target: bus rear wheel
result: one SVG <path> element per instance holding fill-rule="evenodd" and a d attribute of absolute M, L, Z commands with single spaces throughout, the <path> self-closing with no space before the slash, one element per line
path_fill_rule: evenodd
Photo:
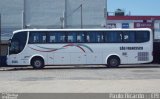
<path fill-rule="evenodd" d="M 44 60 L 42 58 L 36 57 L 32 59 L 31 64 L 34 69 L 43 69 L 44 67 Z"/>
<path fill-rule="evenodd" d="M 110 68 L 115 68 L 119 67 L 120 63 L 120 59 L 116 56 L 113 56 L 109 58 L 107 62 L 107 66 Z"/>

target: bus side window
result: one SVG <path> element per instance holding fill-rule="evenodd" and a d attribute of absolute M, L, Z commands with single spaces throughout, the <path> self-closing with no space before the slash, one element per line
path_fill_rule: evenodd
<path fill-rule="evenodd" d="M 135 32 L 133 31 L 127 31 L 123 32 L 123 39 L 124 43 L 134 43 L 135 41 Z"/>
<path fill-rule="evenodd" d="M 84 43 L 85 41 L 85 36 L 83 32 L 78 32 L 77 35 L 77 43 Z"/>
<path fill-rule="evenodd" d="M 46 43 L 46 35 L 43 35 L 42 38 L 42 43 Z"/>
<path fill-rule="evenodd" d="M 55 36 L 50 36 L 50 41 L 48 42 L 53 43 L 55 42 Z"/>
<path fill-rule="evenodd" d="M 39 42 L 39 38 L 37 33 L 35 32 L 30 32 L 29 41 L 29 43 L 34 43 L 32 44 L 37 43 Z"/>
<path fill-rule="evenodd" d="M 107 43 L 108 41 L 108 37 L 107 32 L 104 32 L 104 42 Z"/>
<path fill-rule="evenodd" d="M 44 32 L 33 31 L 31 32 L 30 33 L 29 43 L 46 43 L 47 40 L 46 33 Z"/>
<path fill-rule="evenodd" d="M 77 35 L 77 42 L 80 43 L 81 41 L 81 36 L 79 35 Z"/>
<path fill-rule="evenodd" d="M 52 32 L 49 32 L 47 36 L 47 39 L 48 43 L 56 43 L 56 33 Z"/>
<path fill-rule="evenodd" d="M 38 43 L 39 41 L 38 37 L 39 36 L 35 35 L 33 37 L 33 42 L 31 43 Z"/>
<path fill-rule="evenodd" d="M 48 33 L 48 42 L 50 43 L 54 43 L 55 41 L 55 33 Z"/>
<path fill-rule="evenodd" d="M 98 43 L 102 43 L 103 41 L 103 32 L 95 32 L 95 42 Z"/>
<path fill-rule="evenodd" d="M 46 34 L 45 32 L 40 32 L 38 33 L 39 41 L 38 43 L 46 43 L 47 39 Z"/>
<path fill-rule="evenodd" d="M 90 42 L 90 37 L 91 36 L 87 35 L 86 40 L 86 42 Z"/>
<path fill-rule="evenodd" d="M 76 32 L 68 32 L 67 42 L 68 41 L 70 43 L 75 43 L 76 42 L 76 38 L 77 38 Z"/>
<path fill-rule="evenodd" d="M 136 33 L 136 41 L 137 43 L 141 43 L 149 41 L 150 37 L 149 32 L 147 31 L 139 31 L 137 32 Z"/>
<path fill-rule="evenodd" d="M 86 37 L 86 41 L 89 43 L 95 43 L 96 41 L 95 32 L 88 32 Z"/>
<path fill-rule="evenodd" d="M 60 36 L 60 40 L 61 44 L 63 42 L 65 42 L 65 36 L 63 35 Z"/>
<path fill-rule="evenodd" d="M 65 43 L 66 41 L 66 37 L 65 32 L 57 32 L 56 35 L 57 39 L 59 43 Z"/>
<path fill-rule="evenodd" d="M 36 43 L 38 40 L 37 34 L 36 36 L 35 34 L 30 32 L 29 41 L 29 43 L 33 44 L 31 43 Z"/>
<path fill-rule="evenodd" d="M 109 31 L 104 33 L 105 35 L 105 42 L 108 43 L 121 43 L 123 39 L 122 37 L 122 33 L 119 31 Z"/>

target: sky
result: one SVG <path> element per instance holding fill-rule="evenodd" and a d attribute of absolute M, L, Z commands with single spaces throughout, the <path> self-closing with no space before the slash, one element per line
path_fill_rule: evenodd
<path fill-rule="evenodd" d="M 108 12 L 113 12 L 118 8 L 122 9 L 127 13 L 125 14 L 129 14 L 130 11 L 131 13 L 131 15 L 152 15 L 159 16 L 160 14 L 160 0 L 107 0 L 107 2 L 108 8 L 107 6 Z"/>

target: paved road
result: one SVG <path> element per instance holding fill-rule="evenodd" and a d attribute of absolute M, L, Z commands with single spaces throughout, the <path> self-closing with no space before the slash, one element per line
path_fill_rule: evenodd
<path fill-rule="evenodd" d="M 107 68 L 104 66 L 99 65 L 99 66 L 92 65 L 90 66 L 71 66 L 63 67 L 65 66 L 59 67 L 46 67 L 45 69 L 41 70 L 33 70 L 33 69 L 29 67 L 25 68 L 1 68 L 0 71 L 0 81 L 40 81 L 59 80 L 133 80 L 152 79 L 160 79 L 160 65 L 140 65 L 142 66 L 137 65 L 127 66 L 123 66 L 119 68 Z"/>
<path fill-rule="evenodd" d="M 120 68 L 107 68 L 103 66 L 97 66 L 93 65 L 89 66 L 81 66 L 53 67 L 46 67 L 45 69 L 41 70 L 33 70 L 33 69 L 29 67 L 25 68 L 0 68 L 0 92 L 143 92 L 160 92 L 160 65 L 152 64 L 150 65 L 141 65 L 123 66 Z"/>

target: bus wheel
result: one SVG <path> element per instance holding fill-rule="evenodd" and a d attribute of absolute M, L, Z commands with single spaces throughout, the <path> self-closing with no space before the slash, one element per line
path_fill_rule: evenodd
<path fill-rule="evenodd" d="M 117 68 L 120 64 L 120 59 L 116 56 L 112 56 L 108 59 L 107 64 L 107 66 L 110 68 Z"/>
<path fill-rule="evenodd" d="M 36 57 L 32 59 L 31 64 L 34 69 L 40 69 L 44 68 L 44 60 L 42 58 Z"/>

